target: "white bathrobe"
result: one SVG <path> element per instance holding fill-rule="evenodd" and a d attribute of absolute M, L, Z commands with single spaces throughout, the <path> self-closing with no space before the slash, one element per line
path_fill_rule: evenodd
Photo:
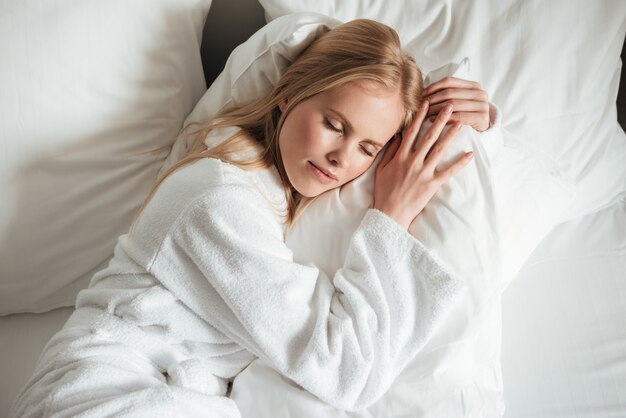
<path fill-rule="evenodd" d="M 110 266 L 93 277 L 90 287 L 79 293 L 74 314 L 44 349 L 34 373 L 16 401 L 13 413 L 16 417 L 65 416 L 239 417 L 236 405 L 226 396 L 228 382 L 256 357 L 262 357 L 282 374 L 324 401 L 342 409 L 361 409 L 376 401 L 425 342 L 464 286 L 409 233 L 381 212 L 370 208 L 352 239 L 343 268 L 330 278 L 313 265 L 296 264 L 284 240 L 285 197 L 276 169 L 246 171 L 214 159 L 202 159 L 179 170 L 164 181 L 130 233 L 120 237 Z"/>

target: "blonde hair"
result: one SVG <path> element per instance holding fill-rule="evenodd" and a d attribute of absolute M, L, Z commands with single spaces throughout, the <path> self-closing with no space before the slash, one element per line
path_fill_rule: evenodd
<path fill-rule="evenodd" d="M 401 128 L 411 120 L 421 100 L 422 88 L 422 74 L 412 57 L 402 51 L 398 35 L 393 29 L 381 23 L 366 19 L 358 19 L 337 26 L 316 39 L 286 70 L 270 93 L 266 96 L 247 104 L 227 110 L 200 128 L 193 144 L 182 159 L 175 164 L 158 179 L 136 214 L 136 220 L 163 180 L 179 168 L 201 158 L 216 158 L 244 169 L 265 168 L 275 165 L 284 186 L 288 204 L 287 222 L 291 225 L 298 215 L 312 200 L 301 195 L 291 186 L 284 168 L 278 144 L 278 136 L 285 118 L 297 104 L 321 92 L 356 81 L 373 81 L 387 88 L 400 88 L 405 114 Z M 242 129 L 218 146 L 208 149 L 204 142 L 208 133 L 215 128 L 236 126 Z M 235 159 L 237 153 L 252 149 L 257 150 L 256 157 L 245 160 Z M 279 107 L 279 103 L 287 103 L 282 112 Z"/>

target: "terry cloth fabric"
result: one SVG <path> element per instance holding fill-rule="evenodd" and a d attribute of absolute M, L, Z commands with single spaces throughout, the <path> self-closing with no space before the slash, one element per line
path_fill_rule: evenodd
<path fill-rule="evenodd" d="M 130 232 L 120 237 L 110 266 L 95 275 L 89 287 L 79 294 L 74 314 L 44 349 L 34 373 L 17 400 L 12 415 L 24 418 L 44 415 L 119 416 L 240 416 L 235 403 L 226 396 L 227 382 L 258 356 L 270 363 L 277 371 L 329 404 L 346 409 L 364 408 L 377 400 L 424 344 L 465 285 L 449 271 L 421 243 L 380 211 L 369 209 L 351 240 L 344 266 L 331 277 L 314 266 L 294 263 L 291 250 L 284 244 L 286 200 L 276 168 L 246 171 L 215 159 L 203 159 L 175 171 L 159 188 Z"/>

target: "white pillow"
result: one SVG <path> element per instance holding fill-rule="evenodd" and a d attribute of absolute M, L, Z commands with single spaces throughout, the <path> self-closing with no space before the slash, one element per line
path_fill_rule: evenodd
<path fill-rule="evenodd" d="M 401 377 L 394 387 L 369 414 L 381 406 L 410 414 L 423 407 L 437 413 L 441 407 L 463 405 L 476 409 L 481 402 L 484 413 L 489 408 L 501 411 L 501 395 L 499 359 L 500 337 L 500 293 L 532 250 L 547 232 L 570 200 L 571 184 L 549 158 L 540 156 L 508 135 L 503 142 L 499 121 L 493 113 L 495 126 L 480 136 L 466 126 L 447 158 L 473 148 L 477 163 L 469 167 L 440 192 L 429 207 L 412 226 L 411 232 L 437 252 L 465 277 L 473 290 L 471 297 L 459 305 L 420 357 Z M 339 22 L 319 15 L 299 14 L 280 18 L 263 28 L 232 53 L 222 75 L 214 82 L 185 123 L 186 128 L 207 120 L 232 102 L 243 103 L 268 92 L 286 66 L 318 35 Z M 371 206 L 372 170 L 363 176 L 341 189 L 325 194 L 306 210 L 286 239 L 296 259 L 302 262 L 313 262 L 331 274 L 342 263 L 348 241 L 367 207 Z M 279 411 L 297 411 L 296 416 L 319 416 L 333 410 L 308 394 L 298 390 L 279 377 L 259 379 L 255 372 L 260 367 L 254 364 L 236 379 L 233 394 L 244 414 L 276 416 Z M 450 74 L 468 79 L 469 61 L 464 59 L 460 65 L 449 65 L 430 73 L 427 81 Z M 191 139 L 188 128 L 179 138 L 168 161 L 176 161 Z M 303 396 L 312 398 L 309 406 L 301 410 Z M 211 135 L 211 143 L 224 139 L 227 135 Z M 260 409 L 261 398 L 268 407 Z M 419 391 L 427 396 L 415 399 Z M 276 373 L 265 369 L 264 375 Z"/>
<path fill-rule="evenodd" d="M 73 305 L 78 291 L 87 286 L 93 273 L 107 264 L 118 236 L 127 230 L 134 212 L 152 185 L 186 116 L 206 89 L 200 57 L 200 45 L 203 26 L 212 0 L 100 1 L 59 1 L 3 1 L 0 7 L 0 136 L 3 142 L 0 163 L 0 314 L 45 311 L 56 307 Z"/>
<path fill-rule="evenodd" d="M 578 184 L 574 203 L 563 216 L 563 220 L 572 219 L 593 212 L 618 200 L 626 191 L 626 143 L 623 132 L 617 121 L 616 102 L 621 66 L 620 54 L 626 33 L 626 2 L 621 0 L 604 1 L 570 0 L 543 2 L 540 7 L 525 0 L 503 0 L 495 2 L 456 0 L 393 1 L 373 0 L 365 2 L 353 0 L 260 0 L 269 20 L 289 13 L 306 11 L 320 13 L 345 21 L 361 17 L 374 19 L 386 23 L 397 30 L 405 46 L 426 72 L 450 62 L 457 62 L 464 57 L 469 57 L 472 63 L 472 74 L 489 93 L 491 102 L 497 103 L 503 114 L 503 127 L 519 135 L 554 158 Z"/>

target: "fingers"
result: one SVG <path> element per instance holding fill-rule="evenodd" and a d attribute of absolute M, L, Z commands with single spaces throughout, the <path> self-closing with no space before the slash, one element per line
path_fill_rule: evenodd
<path fill-rule="evenodd" d="M 456 99 L 457 100 L 465 100 L 488 102 L 488 95 L 484 90 L 476 89 L 454 88 L 446 89 L 440 90 L 427 96 L 427 97 L 432 109 L 432 105 Z"/>
<path fill-rule="evenodd" d="M 420 128 L 427 114 L 429 105 L 428 101 L 423 101 L 418 111 L 409 125 L 402 131 L 402 142 L 399 150 L 399 154 L 402 159 L 406 159 L 411 153 Z"/>
<path fill-rule="evenodd" d="M 480 112 L 489 113 L 489 106 L 488 102 L 477 101 L 469 100 L 463 100 L 453 99 L 447 101 L 436 104 L 430 103 L 429 109 L 426 115 L 431 117 L 435 115 L 444 107 L 448 104 L 453 105 L 455 112 Z"/>
<path fill-rule="evenodd" d="M 466 153 L 453 162 L 448 167 L 437 172 L 436 177 L 440 185 L 441 184 L 446 183 L 448 180 L 460 172 L 473 158 L 473 153 L 471 151 Z"/>
<path fill-rule="evenodd" d="M 489 128 L 490 121 L 488 95 L 477 82 L 451 77 L 447 77 L 432 84 L 425 89 L 423 93 L 425 99 L 429 101 L 429 109 L 427 113 L 427 117 L 430 121 L 434 121 L 438 113 L 448 104 L 452 104 L 454 108 L 454 112 L 450 118 L 450 121 L 460 121 L 463 125 L 468 125 L 480 132 Z"/>
<path fill-rule="evenodd" d="M 457 121 L 450 125 L 449 129 L 443 133 L 430 150 L 424 161 L 424 168 L 434 171 L 436 167 L 440 162 L 451 144 L 456 137 L 462 125 Z"/>
<path fill-rule="evenodd" d="M 429 96 L 441 90 L 446 89 L 460 89 L 483 90 L 479 83 L 454 77 L 446 77 L 438 81 L 429 85 L 423 92 L 423 96 Z"/>
<path fill-rule="evenodd" d="M 455 112 L 450 116 L 450 121 L 459 121 L 461 124 L 470 126 L 477 131 L 482 132 L 489 128 L 490 117 L 488 112 Z"/>
<path fill-rule="evenodd" d="M 377 171 L 381 170 L 392 160 L 396 153 L 399 148 L 402 141 L 399 135 L 400 134 L 396 134 L 387 147 L 384 153 L 382 158 L 377 167 Z"/>
<path fill-rule="evenodd" d="M 437 141 L 443 129 L 451 116 L 453 107 L 450 105 L 446 105 L 438 114 L 430 127 L 424 135 L 420 142 L 417 145 L 415 157 L 418 160 L 424 161 L 431 148 Z"/>

